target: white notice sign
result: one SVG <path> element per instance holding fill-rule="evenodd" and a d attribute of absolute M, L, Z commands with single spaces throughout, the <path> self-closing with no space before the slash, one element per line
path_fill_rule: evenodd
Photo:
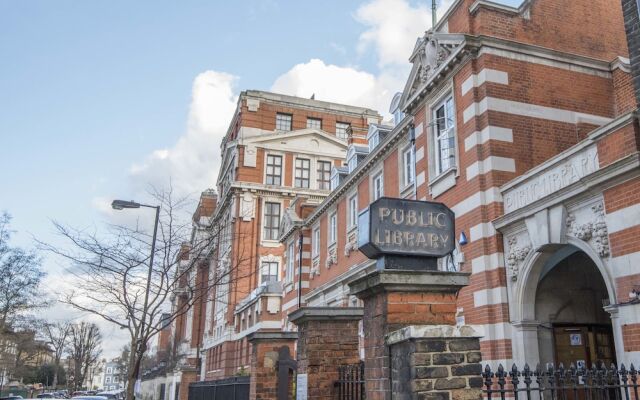
<path fill-rule="evenodd" d="M 307 394 L 308 378 L 307 374 L 297 374 L 296 389 L 296 400 L 307 400 Z"/>

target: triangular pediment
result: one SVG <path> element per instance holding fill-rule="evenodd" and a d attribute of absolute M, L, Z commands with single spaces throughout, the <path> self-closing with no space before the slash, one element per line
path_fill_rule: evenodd
<path fill-rule="evenodd" d="M 465 36 L 461 35 L 427 32 L 424 37 L 420 38 L 417 42 L 410 59 L 413 65 L 406 84 L 400 101 L 401 109 L 404 109 L 408 99 L 410 99 L 419 91 L 428 84 L 431 79 L 441 70 L 441 67 L 449 62 L 456 51 L 462 44 Z"/>
<path fill-rule="evenodd" d="M 337 138 L 318 129 L 303 129 L 294 131 L 264 135 L 245 140 L 246 144 L 261 148 L 307 154 L 311 154 L 342 157 L 346 156 L 347 146 L 346 141 Z"/>

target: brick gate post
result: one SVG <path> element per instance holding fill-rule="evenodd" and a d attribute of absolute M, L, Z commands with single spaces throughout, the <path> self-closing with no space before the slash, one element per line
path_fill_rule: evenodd
<path fill-rule="evenodd" d="M 350 283 L 350 292 L 364 301 L 364 314 L 363 318 L 365 359 L 365 382 L 367 400 L 391 400 L 391 369 L 389 345 L 386 340 L 388 334 L 409 326 L 437 325 L 451 327 L 455 326 L 456 303 L 458 291 L 469 283 L 469 274 L 457 272 L 389 270 L 377 270 Z M 432 397 L 436 399 L 444 399 L 448 397 Z"/>
<path fill-rule="evenodd" d="M 360 362 L 359 351 L 359 339 L 358 334 L 359 322 L 363 317 L 363 308 L 335 307 L 303 307 L 289 314 L 289 321 L 297 325 L 299 337 L 297 344 L 298 373 L 306 373 L 308 382 L 308 400 L 331 400 L 335 398 L 334 389 L 334 383 L 338 378 L 338 369 L 339 365 L 354 364 Z"/>
<path fill-rule="evenodd" d="M 277 389 L 278 373 L 277 364 L 279 356 L 279 351 L 283 346 L 289 348 L 289 353 L 294 355 L 294 345 L 298 336 L 297 332 L 256 332 L 248 335 L 248 340 L 252 345 L 250 388 L 250 400 L 277 400 Z"/>

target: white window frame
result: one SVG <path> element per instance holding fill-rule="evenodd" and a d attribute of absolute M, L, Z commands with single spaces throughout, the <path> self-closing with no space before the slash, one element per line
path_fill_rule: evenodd
<path fill-rule="evenodd" d="M 348 138 L 348 131 L 351 126 L 351 124 L 346 122 L 337 121 L 336 124 L 336 137 L 339 139 L 343 140 L 347 140 Z M 344 134 L 339 134 L 338 131 L 338 126 L 340 125 L 344 126 Z"/>
<path fill-rule="evenodd" d="M 275 270 L 276 268 L 275 275 L 276 279 L 275 282 L 278 282 L 280 280 L 279 267 L 279 263 L 280 262 L 272 260 L 264 259 L 260 261 L 260 283 L 261 285 L 268 282 L 263 281 L 263 276 L 265 275 L 263 272 L 265 265 L 266 264 L 267 264 L 269 268 L 268 272 L 271 272 L 271 268 L 275 263 Z M 268 276 L 272 276 L 273 275 L 269 273 Z"/>
<path fill-rule="evenodd" d="M 283 206 L 281 202 L 270 199 L 264 199 L 262 209 L 262 223 L 261 236 L 263 241 L 277 242 L 277 238 L 275 239 L 267 238 L 265 234 L 266 224 L 266 207 L 267 203 L 273 203 L 279 205 L 279 215 L 278 232 L 280 229 L 280 225 L 283 214 Z"/>
<path fill-rule="evenodd" d="M 311 158 L 301 157 L 296 157 L 294 161 L 294 170 L 293 183 L 295 188 L 307 189 L 311 188 L 312 175 L 313 165 Z M 298 179 L 300 179 L 300 183 L 306 178 L 307 186 L 298 185 L 296 181 Z M 304 166 L 298 167 L 298 160 L 303 165 L 305 161 L 308 162 L 308 168 L 305 169 Z M 305 178 L 303 176 L 303 174 L 306 169 L 308 176 Z M 300 171 L 300 177 L 298 177 L 298 171 Z"/>
<path fill-rule="evenodd" d="M 444 96 L 431 108 L 432 118 L 433 143 L 434 153 L 435 172 L 437 176 L 457 167 L 456 121 L 455 108 L 453 93 L 449 92 Z M 449 154 L 448 160 L 445 164 L 442 157 L 444 151 L 441 148 L 442 143 L 447 139 L 453 143 L 453 146 L 448 148 Z M 440 131 L 438 120 L 437 111 L 442 108 L 444 112 L 444 130 Z M 453 115 L 448 114 L 453 111 Z"/>
<path fill-rule="evenodd" d="M 331 190 L 331 174 L 333 166 L 333 162 L 329 160 L 322 159 L 318 159 L 315 163 L 316 168 L 315 169 L 316 173 L 315 176 L 316 188 L 320 190 Z M 321 188 L 321 183 L 320 176 L 326 171 L 321 171 L 320 168 L 321 165 L 325 165 L 323 163 L 329 163 L 328 180 L 325 182 L 328 183 L 328 188 Z M 326 181 L 322 181 L 323 183 Z"/>
<path fill-rule="evenodd" d="M 335 211 L 329 215 L 328 224 L 328 240 L 329 246 L 336 244 L 337 240 L 337 212 Z"/>
<path fill-rule="evenodd" d="M 276 115 L 275 128 L 276 132 L 288 132 L 292 130 L 293 116 L 292 114 L 278 112 Z M 289 117 L 289 124 L 288 129 L 281 129 L 278 127 L 279 123 L 278 117 L 280 116 L 285 116 Z"/>
<path fill-rule="evenodd" d="M 373 191 L 372 195 L 373 201 L 374 201 L 384 196 L 384 178 L 383 171 L 379 171 L 373 178 L 373 185 L 372 187 Z"/>
<path fill-rule="evenodd" d="M 283 186 L 283 173 L 285 166 L 285 159 L 284 155 L 277 153 L 267 153 L 265 158 L 264 177 L 264 183 L 270 185 Z M 280 174 L 279 181 L 280 179 L 280 184 L 271 183 L 271 184 L 267 182 L 268 174 L 269 157 L 279 157 L 280 159 Z"/>
<path fill-rule="evenodd" d="M 315 129 L 322 130 L 322 122 L 323 122 L 321 118 L 309 117 L 307 117 L 306 125 L 307 129 Z M 315 125 L 313 124 L 318 123 L 318 126 L 311 126 L 309 125 Z"/>
<path fill-rule="evenodd" d="M 358 194 L 356 193 L 348 197 L 348 228 L 352 228 L 357 227 L 358 221 Z"/>
<path fill-rule="evenodd" d="M 312 244 L 312 254 L 314 258 L 318 257 L 320 253 L 320 243 L 321 235 L 320 228 L 321 227 L 317 226 L 313 229 Z"/>
<path fill-rule="evenodd" d="M 370 154 L 379 144 L 380 140 L 380 134 L 379 130 L 376 130 L 376 132 L 372 134 L 368 141 L 368 146 Z"/>
<path fill-rule="evenodd" d="M 415 167 L 413 146 L 410 145 L 402 150 L 402 168 L 403 182 L 405 188 L 411 185 L 415 182 Z"/>

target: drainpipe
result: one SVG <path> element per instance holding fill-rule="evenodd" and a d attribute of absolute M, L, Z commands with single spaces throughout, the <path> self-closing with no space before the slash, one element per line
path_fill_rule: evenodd
<path fill-rule="evenodd" d="M 413 173 L 414 174 L 413 179 L 413 187 L 415 200 L 418 200 L 417 191 L 417 187 L 416 164 L 417 164 L 416 160 L 416 156 L 415 133 L 415 127 L 412 122 L 409 128 L 409 134 L 412 147 L 412 151 Z"/>
<path fill-rule="evenodd" d="M 298 243 L 299 241 L 299 258 L 298 279 L 298 308 L 302 308 L 301 307 L 302 292 L 301 294 L 302 286 L 301 288 L 302 281 L 302 264 L 303 256 L 302 258 L 303 248 L 303 235 L 301 231 L 299 237 Z"/>

